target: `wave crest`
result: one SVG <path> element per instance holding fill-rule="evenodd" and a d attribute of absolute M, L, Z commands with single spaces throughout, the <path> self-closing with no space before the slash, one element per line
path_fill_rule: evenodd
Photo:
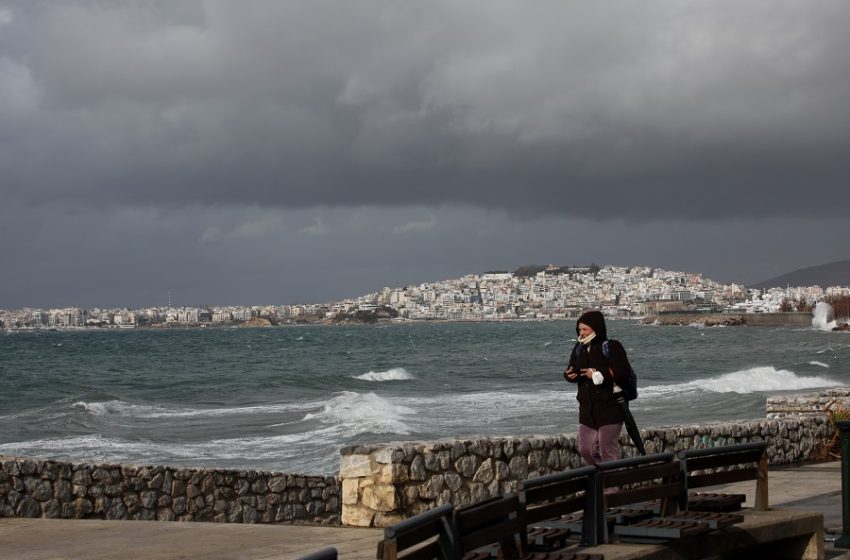
<path fill-rule="evenodd" d="M 841 386 L 842 384 L 828 378 L 819 376 L 799 376 L 790 370 L 778 369 L 771 366 L 760 366 L 708 378 L 698 379 L 687 383 L 668 385 L 658 385 L 650 386 L 640 390 L 642 394 L 668 395 L 677 393 L 690 392 L 736 393 L 745 394 L 760 392 L 809 389 Z"/>
<path fill-rule="evenodd" d="M 371 371 L 362 375 L 352 376 L 355 379 L 366 381 L 375 382 L 395 381 L 404 380 L 411 380 L 416 378 L 403 368 L 392 368 L 388 370 L 379 372 Z"/>
<path fill-rule="evenodd" d="M 170 407 L 161 405 L 151 405 L 137 404 L 117 399 L 108 401 L 94 402 L 78 401 L 72 404 L 73 409 L 100 417 L 111 416 L 117 416 L 143 418 L 198 417 L 209 417 L 250 414 L 276 413 L 308 409 L 315 405 L 307 403 L 286 403 L 266 405 L 211 408 Z"/>
<path fill-rule="evenodd" d="M 405 406 L 394 404 L 387 399 L 380 397 L 374 393 L 361 394 L 354 392 L 344 391 L 324 403 L 322 411 L 305 415 L 304 420 L 317 420 L 321 423 L 335 425 L 344 425 L 352 429 L 354 434 L 363 433 L 390 433 L 406 435 L 412 432 L 411 428 L 405 423 L 406 418 L 415 414 L 414 410 Z"/>

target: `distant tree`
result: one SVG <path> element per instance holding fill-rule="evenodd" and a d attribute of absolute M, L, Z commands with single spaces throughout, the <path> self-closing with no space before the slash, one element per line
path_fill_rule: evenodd
<path fill-rule="evenodd" d="M 828 296 L 824 301 L 832 306 L 835 316 L 845 318 L 850 317 L 850 296 L 840 296 Z"/>
<path fill-rule="evenodd" d="M 807 303 L 805 299 L 801 299 L 796 302 L 796 311 L 801 312 L 805 312 L 810 311 L 814 308 L 811 304 Z"/>
<path fill-rule="evenodd" d="M 780 304 L 780 306 L 779 310 L 782 312 L 789 312 L 794 310 L 794 307 L 791 302 L 788 298 L 783 298 Z"/>

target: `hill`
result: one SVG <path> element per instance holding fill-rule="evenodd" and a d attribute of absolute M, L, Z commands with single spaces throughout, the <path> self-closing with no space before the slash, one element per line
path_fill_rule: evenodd
<path fill-rule="evenodd" d="M 751 288 L 764 289 L 775 287 L 796 286 L 809 286 L 818 285 L 824 288 L 831 286 L 850 286 L 850 260 L 844 260 L 801 269 L 767 280 L 747 286 Z"/>

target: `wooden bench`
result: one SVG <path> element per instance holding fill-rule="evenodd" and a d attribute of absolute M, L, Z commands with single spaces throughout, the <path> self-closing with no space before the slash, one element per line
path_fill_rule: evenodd
<path fill-rule="evenodd" d="M 456 541 L 456 533 L 453 523 L 453 507 L 448 504 L 424 512 L 386 528 L 384 532 L 384 539 L 378 543 L 377 559 L 382 560 L 455 560 L 460 556 Z"/>
<path fill-rule="evenodd" d="M 612 535 L 622 542 L 662 542 L 700 534 L 719 528 L 742 522 L 744 518 L 738 514 L 726 514 L 718 513 L 710 517 L 679 510 L 679 504 L 684 491 L 684 485 L 679 464 L 675 462 L 673 452 L 656 454 L 598 464 L 596 493 L 599 501 L 598 526 L 600 534 L 600 542 L 611 542 Z M 632 506 L 648 515 L 631 519 L 614 520 L 613 526 L 602 517 L 608 509 Z"/>
<path fill-rule="evenodd" d="M 514 494 L 508 494 L 457 509 L 455 513 L 455 529 L 457 533 L 457 539 L 463 560 L 491 560 L 495 559 L 526 560 L 605 560 L 602 554 L 590 554 L 572 550 L 541 552 L 526 552 L 523 535 L 526 531 L 523 509 L 518 496 Z"/>
<path fill-rule="evenodd" d="M 328 547 L 315 552 L 298 558 L 295 560 L 338 560 L 338 553 L 336 548 L 332 547 Z"/>
<path fill-rule="evenodd" d="M 597 545 L 595 482 L 596 468 L 591 465 L 558 473 L 526 480 L 521 483 L 519 496 L 525 523 L 527 527 L 527 536 L 524 542 L 528 550 L 551 550 L 566 547 L 566 540 L 573 532 L 577 532 L 583 545 Z"/>
<path fill-rule="evenodd" d="M 750 480 L 756 480 L 754 509 L 764 511 L 768 509 L 768 471 L 767 442 L 752 442 L 711 448 L 684 450 L 679 452 L 678 457 L 684 488 L 680 502 L 680 508 L 691 511 L 739 511 L 746 498 L 744 494 L 703 493 L 691 492 L 692 489 Z"/>

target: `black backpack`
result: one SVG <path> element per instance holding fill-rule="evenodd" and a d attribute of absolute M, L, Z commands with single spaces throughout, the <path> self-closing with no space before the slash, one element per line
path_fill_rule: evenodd
<path fill-rule="evenodd" d="M 621 387 L 626 401 L 631 401 L 637 398 L 638 395 L 636 374 L 629 364 L 629 368 L 626 386 Z M 607 338 L 602 344 L 602 349 L 604 357 L 609 360 L 610 356 L 609 341 Z M 580 343 L 576 343 L 574 350 L 575 359 L 577 360 L 582 350 L 582 346 Z"/>

